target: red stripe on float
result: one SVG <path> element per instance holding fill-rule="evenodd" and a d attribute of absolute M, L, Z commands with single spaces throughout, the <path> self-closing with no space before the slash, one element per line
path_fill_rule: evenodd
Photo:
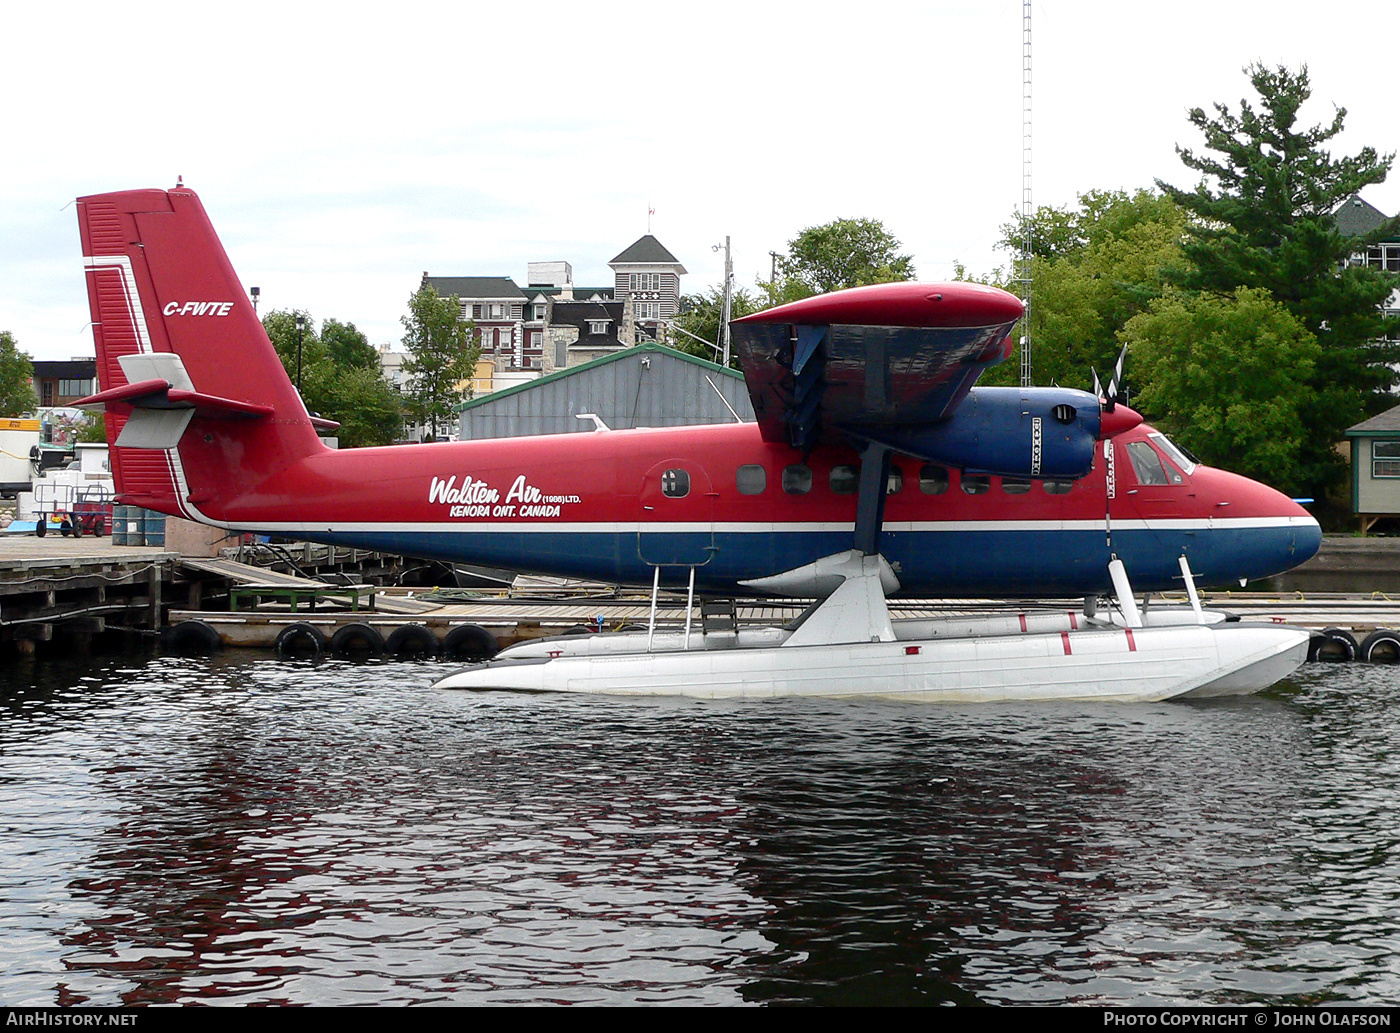
<path fill-rule="evenodd" d="M 1134 637 L 1131 629 L 1124 628 L 1129 648 L 1129 651 L 1136 651 L 1136 646 Z"/>
<path fill-rule="evenodd" d="M 1062 632 L 1061 636 L 1065 655 L 1071 655 L 1072 651 L 1071 647 L 1069 634 L 1066 632 Z"/>
<path fill-rule="evenodd" d="M 1022 633 L 1026 633 L 1028 629 L 1026 615 L 1020 612 L 1019 616 L 1020 626 Z"/>
<path fill-rule="evenodd" d="M 1072 629 L 1077 631 L 1077 615 L 1075 611 L 1069 611 L 1068 613 Z"/>

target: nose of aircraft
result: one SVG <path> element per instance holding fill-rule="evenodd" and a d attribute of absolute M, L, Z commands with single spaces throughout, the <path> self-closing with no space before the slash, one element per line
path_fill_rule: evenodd
<path fill-rule="evenodd" d="M 1256 571 L 1248 575 L 1252 579 L 1283 573 L 1311 559 L 1320 549 L 1322 534 L 1317 520 L 1301 506 L 1277 490 L 1243 476 L 1207 467 L 1199 467 L 1190 477 L 1199 499 L 1207 505 L 1213 529 L 1229 532 L 1236 561 L 1244 568 Z"/>

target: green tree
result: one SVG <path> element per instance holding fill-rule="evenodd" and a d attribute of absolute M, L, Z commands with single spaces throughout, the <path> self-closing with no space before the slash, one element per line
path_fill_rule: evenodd
<path fill-rule="evenodd" d="M 37 397 L 33 388 L 33 366 L 29 355 L 19 350 L 15 337 L 7 330 L 0 333 L 0 415 L 16 415 L 34 410 L 37 405 Z"/>
<path fill-rule="evenodd" d="M 317 411 L 308 398 L 308 382 L 316 376 L 312 371 L 323 370 L 330 357 L 317 332 L 315 321 L 306 310 L 275 310 L 267 313 L 262 319 L 262 323 L 280 358 L 289 377 L 296 384 L 298 377 L 298 359 L 299 355 L 304 400 L 312 411 Z M 303 328 L 299 333 L 296 325 L 297 316 L 302 318 Z"/>
<path fill-rule="evenodd" d="M 681 314 L 674 319 L 676 326 L 694 336 L 677 335 L 673 345 L 679 350 L 718 363 L 720 359 L 716 346 L 709 347 L 693 338 L 698 337 L 718 345 L 723 308 L 723 286 L 712 286 L 705 293 L 686 296 L 683 300 Z M 744 288 L 736 288 L 731 295 L 731 321 L 760 310 L 764 305 Z M 737 353 L 731 350 L 730 367 L 738 368 Z"/>
<path fill-rule="evenodd" d="M 275 310 L 263 317 L 263 324 L 294 384 L 297 377 L 298 334 L 295 317 L 302 316 L 304 329 L 300 333 L 302 398 L 310 412 L 342 424 L 336 434 L 342 448 L 389 444 L 399 436 L 402 427 L 398 396 L 382 376 L 377 353 L 354 325 L 327 319 L 318 331 L 314 319 L 306 311 Z M 366 360 L 373 355 L 372 367 Z"/>
<path fill-rule="evenodd" d="M 337 432 L 341 448 L 388 444 L 399 438 L 404 426 L 399 396 L 385 379 L 379 366 L 372 368 L 361 366 L 345 367 L 334 365 L 335 374 L 325 387 L 325 413 L 342 424 Z"/>
<path fill-rule="evenodd" d="M 366 336 L 352 323 L 342 323 L 334 319 L 326 319 L 321 327 L 320 338 L 325 345 L 332 361 L 343 369 L 363 368 L 380 372 L 381 364 L 378 351 L 370 344 Z"/>
<path fill-rule="evenodd" d="M 455 419 L 457 402 L 470 394 L 470 385 L 462 386 L 472 375 L 480 352 L 472 321 L 461 319 L 462 306 L 458 296 L 441 297 L 431 285 L 424 285 L 409 298 L 409 314 L 400 319 L 406 331 L 402 341 L 409 356 L 402 368 L 407 380 L 406 391 L 408 415 L 418 424 L 427 427 L 435 440 L 440 426 Z"/>
<path fill-rule="evenodd" d="M 1144 189 L 1132 194 L 1120 191 L 1090 191 L 1080 196 L 1077 207 L 1041 207 L 1032 218 L 1033 237 L 1031 327 L 1033 375 L 1037 383 L 1090 389 L 1095 368 L 1102 374 L 1113 364 L 1120 346 L 1119 335 L 1126 323 L 1165 293 L 1166 269 L 1182 261 L 1180 242 L 1187 223 L 1187 213 L 1165 197 Z M 1019 361 L 1008 361 L 986 372 L 982 384 L 1019 384 Z M 1001 247 L 1014 253 L 1020 250 L 1020 220 L 1004 225 Z"/>
<path fill-rule="evenodd" d="M 1380 307 L 1397 284 L 1392 275 L 1346 261 L 1373 239 L 1396 233 L 1400 219 L 1379 228 L 1373 238 L 1347 238 L 1338 233 L 1332 213 L 1365 186 L 1384 181 L 1394 157 L 1365 146 L 1353 157 L 1334 158 L 1326 145 L 1343 130 L 1345 108 L 1338 108 L 1328 124 L 1299 129 L 1297 114 L 1312 92 L 1306 67 L 1298 71 L 1254 65 L 1245 70 L 1258 97 L 1258 107 L 1243 98 L 1237 113 L 1218 103 L 1213 118 L 1197 107 L 1188 119 L 1204 135 L 1206 152 L 1177 147 L 1183 163 L 1203 176 L 1193 191 L 1158 182 L 1161 189 L 1193 216 L 1183 248 L 1185 260 L 1172 278 L 1185 289 L 1228 295 L 1244 287 L 1264 290 L 1316 336 L 1321 348 L 1298 411 L 1308 432 L 1300 444 L 1299 464 L 1316 478 L 1307 489 L 1319 497 L 1345 477 L 1345 464 L 1333 451 L 1347 427 L 1394 400 L 1388 395 L 1400 350 L 1383 342 L 1389 327 Z"/>
<path fill-rule="evenodd" d="M 1312 432 L 1302 417 L 1309 383 L 1322 350 L 1316 337 L 1296 317 L 1261 289 L 1243 288 L 1231 295 L 1171 293 L 1128 321 L 1121 336 L 1129 347 L 1138 389 L 1132 404 L 1208 464 L 1223 466 L 1295 494 L 1305 489 L 1318 473 L 1307 465 L 1303 443 Z"/>
<path fill-rule="evenodd" d="M 911 256 L 899 254 L 900 242 L 877 219 L 839 219 L 826 224 L 806 228 L 788 243 L 788 254 L 777 259 L 776 275 L 772 281 L 758 280 L 770 306 L 822 293 L 869 284 L 910 280 L 915 276 Z"/>

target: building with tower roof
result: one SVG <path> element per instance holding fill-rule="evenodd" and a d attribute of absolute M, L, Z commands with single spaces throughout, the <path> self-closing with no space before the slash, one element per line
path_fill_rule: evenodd
<path fill-rule="evenodd" d="M 615 300 L 630 304 L 631 315 L 635 328 L 651 339 L 660 339 L 662 324 L 678 315 L 680 297 L 679 278 L 686 273 L 684 266 L 649 232 L 608 262 L 614 274 L 613 296 Z"/>

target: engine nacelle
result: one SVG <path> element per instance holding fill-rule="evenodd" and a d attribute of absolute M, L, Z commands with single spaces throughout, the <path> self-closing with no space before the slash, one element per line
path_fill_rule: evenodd
<path fill-rule="evenodd" d="M 1007 476 L 1074 480 L 1089 474 L 1101 431 L 1100 401 L 1089 392 L 1062 388 L 1028 388 L 984 387 L 973 388 L 951 417 L 939 423 L 905 427 L 851 428 L 854 432 L 906 454 L 959 469 Z"/>

